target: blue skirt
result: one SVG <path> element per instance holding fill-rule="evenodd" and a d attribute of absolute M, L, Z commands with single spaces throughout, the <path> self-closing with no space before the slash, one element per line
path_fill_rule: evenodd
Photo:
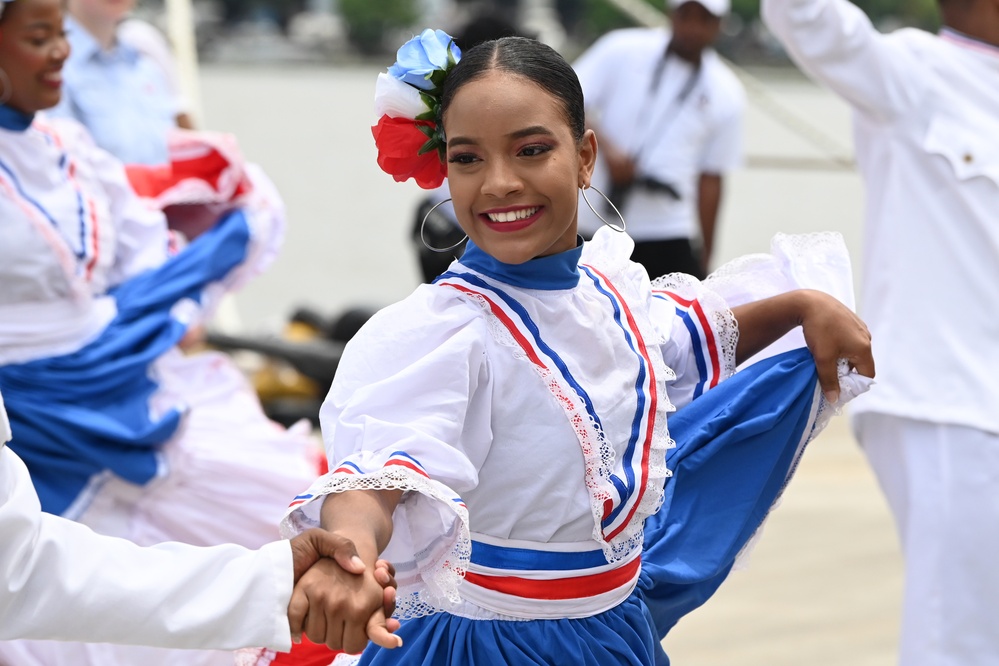
<path fill-rule="evenodd" d="M 205 287 L 223 278 L 244 261 L 251 236 L 246 217 L 239 211 L 227 215 L 215 226 L 161 266 L 131 278 L 110 292 L 116 303 L 118 313 L 98 338 L 74 353 L 0 367 L 0 385 L 14 437 L 9 444 L 27 465 L 43 508 L 48 513 L 63 514 L 95 475 L 107 470 L 132 483 L 145 484 L 157 474 L 157 449 L 175 434 L 182 415 L 174 409 L 154 420 L 149 415 L 149 399 L 158 387 L 149 374 L 150 365 L 182 339 L 189 325 L 172 317 L 173 305 L 186 298 L 200 303 Z"/>
<path fill-rule="evenodd" d="M 388 651 L 370 644 L 359 662 L 366 665 L 479 666 L 563 665 L 593 666 L 670 664 L 660 642 L 681 617 L 703 604 L 726 578 L 739 552 L 758 529 L 794 471 L 804 444 L 813 437 L 821 399 L 813 359 L 805 348 L 778 355 L 748 367 L 669 417 L 669 428 L 678 445 L 667 452 L 667 466 L 674 472 L 664 488 L 665 498 L 660 512 L 646 520 L 642 567 L 636 588 L 629 598 L 612 609 L 588 618 L 520 621 L 474 620 L 445 613 L 404 621 L 398 633 L 404 640 L 404 647 Z"/>

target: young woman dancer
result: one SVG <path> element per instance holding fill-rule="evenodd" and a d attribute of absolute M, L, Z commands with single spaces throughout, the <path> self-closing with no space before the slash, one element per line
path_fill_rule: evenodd
<path fill-rule="evenodd" d="M 457 217 L 469 240 L 463 256 L 434 283 L 378 313 L 349 344 L 321 414 L 331 471 L 296 500 L 284 526 L 291 532 L 315 524 L 352 539 L 366 563 L 381 555 L 394 561 L 399 575 L 400 648 L 389 650 L 366 644 L 365 632 L 383 623 L 378 583 L 323 561 L 302 577 L 305 588 L 330 576 L 356 588 L 358 604 L 369 610 L 336 627 L 347 649 L 362 650 L 361 664 L 668 664 L 659 641 L 678 619 L 713 593 L 780 493 L 829 404 L 848 399 L 875 372 L 866 327 L 846 306 L 823 292 L 791 288 L 805 261 L 801 253 L 787 252 L 788 271 L 761 257 L 743 264 L 756 286 L 729 271 L 714 284 L 677 274 L 651 281 L 641 266 L 630 261 L 632 240 L 606 228 L 585 244 L 576 235 L 579 192 L 589 186 L 599 139 L 584 127 L 583 97 L 573 69 L 553 50 L 531 39 L 506 38 L 476 47 L 460 58 L 445 34 L 427 31 L 400 51 L 400 60 L 379 83 L 379 103 L 386 111 L 375 130 L 380 164 L 400 180 L 413 175 L 423 186 L 435 186 L 446 171 Z M 800 325 L 808 347 L 769 358 L 736 373 L 736 366 Z M 828 238 L 813 246 L 819 266 L 831 266 Z M 771 296 L 729 308 L 725 293 L 746 301 L 753 291 Z M 329 633 L 325 617 L 308 617 L 307 631 Z M 439 142 L 447 165 L 435 164 Z"/>

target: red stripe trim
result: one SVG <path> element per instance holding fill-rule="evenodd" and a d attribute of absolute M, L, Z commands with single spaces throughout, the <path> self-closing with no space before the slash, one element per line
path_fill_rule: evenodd
<path fill-rule="evenodd" d="M 482 298 L 489 304 L 492 314 L 498 318 L 507 328 L 518 343 L 523 349 L 533 363 L 542 368 L 546 367 L 537 354 L 534 348 L 526 338 L 519 330 L 511 319 L 496 303 L 483 293 L 460 285 L 448 282 L 441 282 L 440 285 L 449 286 L 465 293 Z"/>
<path fill-rule="evenodd" d="M 605 536 L 605 540 L 610 541 L 629 525 L 643 497 L 647 486 L 650 450 L 653 437 L 658 398 L 656 379 L 652 363 L 644 340 L 627 303 L 620 293 L 607 277 L 592 266 L 587 265 L 588 268 L 601 278 L 607 288 L 613 293 L 626 317 L 631 332 L 635 337 L 639 352 L 647 367 L 648 381 L 649 402 L 645 435 L 642 445 L 641 472 L 641 482 L 632 505 L 625 519 L 610 533 Z"/>
<path fill-rule="evenodd" d="M 483 588 L 510 595 L 524 598 L 550 600 L 565 600 L 591 597 L 618 589 L 631 581 L 638 573 L 641 563 L 641 557 L 636 557 L 632 562 L 613 570 L 597 574 L 551 580 L 537 580 L 508 576 L 493 576 L 466 571 L 465 581 Z"/>
<path fill-rule="evenodd" d="M 93 255 L 86 267 L 86 276 L 89 281 L 92 276 L 93 270 L 98 260 L 100 248 L 99 246 L 98 225 L 98 221 L 94 204 L 92 200 L 88 199 L 86 201 L 91 223 L 91 231 Z"/>
<path fill-rule="evenodd" d="M 345 466 L 341 466 L 334 470 L 333 473 L 338 473 L 357 474 L 356 470 Z"/>
<path fill-rule="evenodd" d="M 409 469 L 429 479 L 429 475 L 420 467 L 408 461 L 400 459 L 389 459 L 384 465 L 384 467 L 395 466 L 401 466 Z"/>
<path fill-rule="evenodd" d="M 705 338 L 705 342 L 708 348 L 712 369 L 712 376 L 708 387 L 715 387 L 718 383 L 720 376 L 720 361 L 713 331 L 709 324 L 705 313 L 699 301 L 683 299 L 673 292 L 665 291 L 658 291 L 658 293 L 663 293 L 685 307 L 692 309 L 700 322 Z"/>

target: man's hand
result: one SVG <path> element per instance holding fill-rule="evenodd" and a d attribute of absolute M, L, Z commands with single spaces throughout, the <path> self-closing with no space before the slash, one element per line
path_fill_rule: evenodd
<path fill-rule="evenodd" d="M 296 536 L 290 540 L 294 565 L 294 582 L 297 584 L 302 575 L 323 557 L 334 559 L 346 571 L 353 574 L 362 574 L 365 570 L 365 566 L 358 554 L 353 542 L 345 537 L 331 533 L 325 530 L 317 528 L 308 530 Z"/>
<path fill-rule="evenodd" d="M 389 617 L 395 606 L 394 571 L 388 563 L 381 561 L 369 569 L 365 567 L 361 573 L 353 573 L 340 565 L 337 560 L 323 558 L 304 574 L 296 585 L 289 607 L 289 623 L 293 639 L 298 640 L 303 632 L 314 642 L 326 644 L 329 648 L 354 653 L 362 652 L 369 640 L 385 648 L 401 647 L 402 640 L 391 633 L 400 627 L 398 621 Z"/>
<path fill-rule="evenodd" d="M 349 652 L 360 652 L 369 638 L 383 647 L 391 648 L 401 645 L 401 639 L 391 634 L 400 626 L 391 616 L 395 609 L 396 587 L 394 566 L 384 560 L 377 560 L 370 575 L 353 542 L 346 537 L 320 529 L 310 529 L 290 540 L 293 555 L 295 588 L 288 610 L 292 639 L 299 642 L 304 631 L 314 642 L 327 644 L 331 649 L 343 649 Z M 367 611 L 362 589 L 381 607 Z M 380 588 L 375 596 L 373 582 Z M 300 580 L 308 573 L 305 581 Z"/>

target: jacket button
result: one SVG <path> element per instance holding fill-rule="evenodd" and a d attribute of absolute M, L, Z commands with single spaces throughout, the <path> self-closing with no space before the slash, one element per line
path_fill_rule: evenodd
<path fill-rule="evenodd" d="M 963 157 L 964 162 L 969 164 L 973 162 L 974 160 L 973 155 L 969 153 L 965 153 Z"/>

